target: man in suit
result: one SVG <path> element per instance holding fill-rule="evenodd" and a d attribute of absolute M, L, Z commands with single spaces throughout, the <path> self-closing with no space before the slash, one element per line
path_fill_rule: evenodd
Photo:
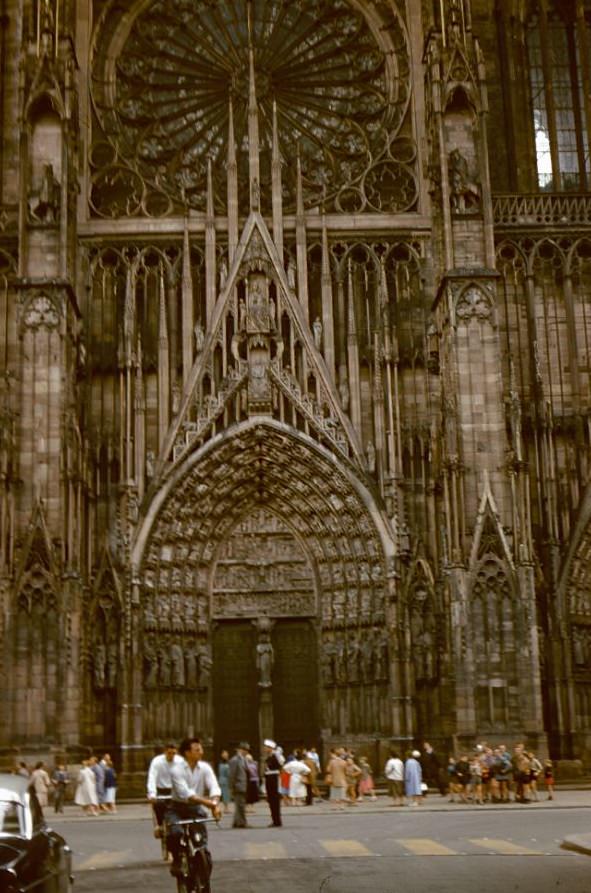
<path fill-rule="evenodd" d="M 229 785 L 235 808 L 233 824 L 233 828 L 243 828 L 247 827 L 245 810 L 248 779 L 246 756 L 250 749 L 248 742 L 240 742 L 235 754 L 229 762 Z"/>

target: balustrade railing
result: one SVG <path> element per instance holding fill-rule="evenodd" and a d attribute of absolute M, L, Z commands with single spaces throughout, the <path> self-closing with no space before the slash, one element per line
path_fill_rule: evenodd
<path fill-rule="evenodd" d="M 505 227 L 553 226 L 570 225 L 591 225 L 591 194 L 557 193 L 540 193 L 536 194 L 498 194 L 493 197 L 493 206 L 494 222 L 496 226 Z"/>

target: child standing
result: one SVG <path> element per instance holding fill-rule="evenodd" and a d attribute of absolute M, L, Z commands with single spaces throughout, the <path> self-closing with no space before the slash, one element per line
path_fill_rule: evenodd
<path fill-rule="evenodd" d="M 361 771 L 361 779 L 359 784 L 360 800 L 362 800 L 366 794 L 374 801 L 377 799 L 375 793 L 372 768 L 366 757 L 362 756 L 360 759 L 359 764 Z"/>
<path fill-rule="evenodd" d="M 547 793 L 548 793 L 548 800 L 553 800 L 554 788 L 554 784 L 553 765 L 552 761 L 548 759 L 544 763 L 544 781 Z"/>

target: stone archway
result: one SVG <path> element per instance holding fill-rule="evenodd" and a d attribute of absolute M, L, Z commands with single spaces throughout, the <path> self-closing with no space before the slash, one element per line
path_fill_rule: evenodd
<path fill-rule="evenodd" d="M 257 417 L 218 436 L 173 468 L 153 497 L 134 544 L 132 560 L 141 609 L 137 621 L 137 640 L 141 643 L 135 663 L 133 698 L 143 705 L 141 738 L 144 743 L 192 729 L 214 739 L 213 690 L 216 676 L 212 653 L 214 624 L 225 618 L 254 620 L 263 617 L 307 617 L 317 636 L 319 684 L 315 687 L 319 725 L 326 739 L 334 735 L 388 737 L 397 733 L 392 718 L 393 662 L 397 656 L 396 629 L 388 623 L 388 570 L 393 554 L 393 533 L 368 489 L 350 466 L 305 435 L 267 418 Z M 228 587 L 220 584 L 219 568 L 227 564 L 228 549 L 242 520 L 261 513 L 277 519 L 280 531 L 300 550 L 300 570 L 305 570 L 305 584 L 298 595 L 299 603 L 290 613 L 284 594 L 265 586 L 257 593 L 248 585 L 247 599 L 233 599 Z M 260 556 L 253 555 L 254 568 Z"/>

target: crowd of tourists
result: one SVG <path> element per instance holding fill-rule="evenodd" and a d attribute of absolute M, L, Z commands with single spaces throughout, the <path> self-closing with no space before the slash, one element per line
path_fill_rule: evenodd
<path fill-rule="evenodd" d="M 93 755 L 84 760 L 74 780 L 63 763 L 58 763 L 50 775 L 45 763 L 39 760 L 32 769 L 22 760 L 14 768 L 13 773 L 28 778 L 30 782 L 30 787 L 35 793 L 41 811 L 52 803 L 55 814 L 63 813 L 67 792 L 71 781 L 76 781 L 74 797 L 75 804 L 81 807 L 85 815 L 114 814 L 116 809 L 117 775 L 110 754 L 105 753 L 101 759 Z"/>

